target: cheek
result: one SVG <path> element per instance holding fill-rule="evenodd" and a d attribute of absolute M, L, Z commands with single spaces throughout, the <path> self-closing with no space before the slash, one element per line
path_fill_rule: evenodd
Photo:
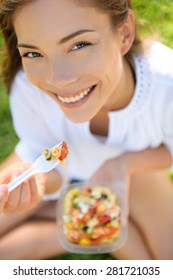
<path fill-rule="evenodd" d="M 104 48 L 94 53 L 90 58 L 85 61 L 85 71 L 87 71 L 94 74 L 99 78 L 99 76 L 101 80 L 107 77 L 107 78 L 111 78 L 111 77 L 113 74 L 115 79 L 116 79 L 116 75 L 119 75 L 119 72 L 121 72 L 122 64 L 122 58 L 120 53 L 117 49 L 115 50 L 111 48 L 107 49 Z"/>
<path fill-rule="evenodd" d="M 95 82 L 103 80 L 105 75 L 108 70 L 108 65 L 106 61 L 103 57 L 100 57 L 100 59 L 97 55 L 97 57 L 87 59 L 81 68 L 81 70 L 80 74 L 86 75 L 86 77 L 90 77 L 90 78 L 95 80 Z"/>
<path fill-rule="evenodd" d="M 108 75 L 109 75 L 111 80 L 116 83 L 117 82 L 118 82 L 122 74 L 123 68 L 123 61 L 122 57 L 118 55 L 114 55 L 114 57 L 113 55 L 111 60 L 110 58 L 107 69 Z"/>
<path fill-rule="evenodd" d="M 38 86 L 43 83 L 44 72 L 44 68 L 42 67 L 35 67 L 32 65 L 30 65 L 23 63 L 23 67 L 27 77 L 31 83 L 32 83 L 36 86 Z"/>

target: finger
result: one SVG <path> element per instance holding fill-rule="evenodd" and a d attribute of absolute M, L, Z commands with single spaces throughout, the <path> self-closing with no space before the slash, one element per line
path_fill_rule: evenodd
<path fill-rule="evenodd" d="M 42 198 L 45 192 L 46 178 L 44 175 L 45 174 L 39 174 L 41 173 L 37 174 L 36 173 L 35 178 L 37 185 L 37 189 L 39 197 Z"/>
<path fill-rule="evenodd" d="M 29 181 L 30 190 L 31 198 L 31 202 L 32 206 L 35 206 L 41 199 L 40 194 L 39 196 L 38 188 L 36 182 L 35 177 L 31 177 Z"/>
<path fill-rule="evenodd" d="M 15 168 L 14 166 L 12 170 L 12 167 L 9 167 L 9 168 L 2 171 L 1 170 L 0 179 L 0 184 L 7 184 L 9 183 L 18 176 L 26 170 L 26 167 L 25 170 L 23 166 L 18 166 L 18 168 L 16 164 Z"/>
<path fill-rule="evenodd" d="M 5 213 L 5 214 L 9 215 L 7 214 L 15 213 L 17 208 L 19 204 L 20 192 L 21 186 L 18 186 L 14 191 L 10 192 L 7 200 L 4 207 Z"/>
<path fill-rule="evenodd" d="M 29 183 L 30 182 L 26 181 L 22 183 L 21 186 L 20 196 L 19 201 L 19 205 L 17 210 L 18 212 L 22 212 L 28 210 L 30 208 L 31 200 L 31 196 Z"/>
<path fill-rule="evenodd" d="M 121 218 L 122 226 L 126 226 L 128 222 L 129 214 L 129 208 L 128 195 L 127 190 L 123 195 L 121 199 Z"/>
<path fill-rule="evenodd" d="M 3 184 L 8 184 L 11 180 L 11 172 L 7 172 L 3 171 L 1 172 L 0 185 Z"/>
<path fill-rule="evenodd" d="M 4 207 L 5 211 L 5 215 L 6 213 L 7 215 L 13 212 L 17 209 L 19 202 L 21 187 L 21 185 L 18 186 L 18 187 L 9 193 L 8 198 L 6 202 Z M 17 177 L 21 174 L 21 171 L 17 170 L 19 171 L 14 171 L 11 176 L 11 180 L 15 179 Z"/>
<path fill-rule="evenodd" d="M 0 188 L 0 213 L 3 211 L 7 196 L 8 190 L 6 186 L 7 185 L 1 185 Z"/>

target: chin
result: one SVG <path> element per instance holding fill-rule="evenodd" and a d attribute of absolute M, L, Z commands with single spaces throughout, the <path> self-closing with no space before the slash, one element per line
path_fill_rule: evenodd
<path fill-rule="evenodd" d="M 88 119 L 80 118 L 71 118 L 67 117 L 68 119 L 69 120 L 74 123 L 79 124 L 84 123 L 88 121 Z"/>
<path fill-rule="evenodd" d="M 84 123 L 91 120 L 93 118 L 91 117 L 82 115 L 81 117 L 79 114 L 75 115 L 72 116 L 68 115 L 65 114 L 66 118 L 72 122 L 78 124 Z"/>

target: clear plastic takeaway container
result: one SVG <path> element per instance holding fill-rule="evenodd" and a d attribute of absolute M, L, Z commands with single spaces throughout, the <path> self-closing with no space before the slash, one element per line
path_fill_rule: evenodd
<path fill-rule="evenodd" d="M 84 182 L 73 183 L 61 190 L 60 197 L 58 201 L 57 213 L 58 237 L 61 244 L 67 251 L 75 253 L 88 253 L 90 254 L 107 253 L 118 250 L 124 243 L 126 239 L 128 226 L 127 217 L 128 210 L 126 189 L 124 182 L 110 183 L 102 183 L 90 185 Z"/>

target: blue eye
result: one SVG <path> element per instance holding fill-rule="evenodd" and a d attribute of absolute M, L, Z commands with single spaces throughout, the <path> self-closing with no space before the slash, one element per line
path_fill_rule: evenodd
<path fill-rule="evenodd" d="M 23 57 L 32 58 L 30 59 L 34 58 L 41 57 L 43 56 L 39 53 L 35 52 L 28 52 L 24 54 Z"/>
<path fill-rule="evenodd" d="M 75 51 L 83 48 L 87 46 L 91 45 L 91 43 L 84 41 L 80 41 L 82 42 L 75 43 L 71 49 L 73 51 Z"/>

